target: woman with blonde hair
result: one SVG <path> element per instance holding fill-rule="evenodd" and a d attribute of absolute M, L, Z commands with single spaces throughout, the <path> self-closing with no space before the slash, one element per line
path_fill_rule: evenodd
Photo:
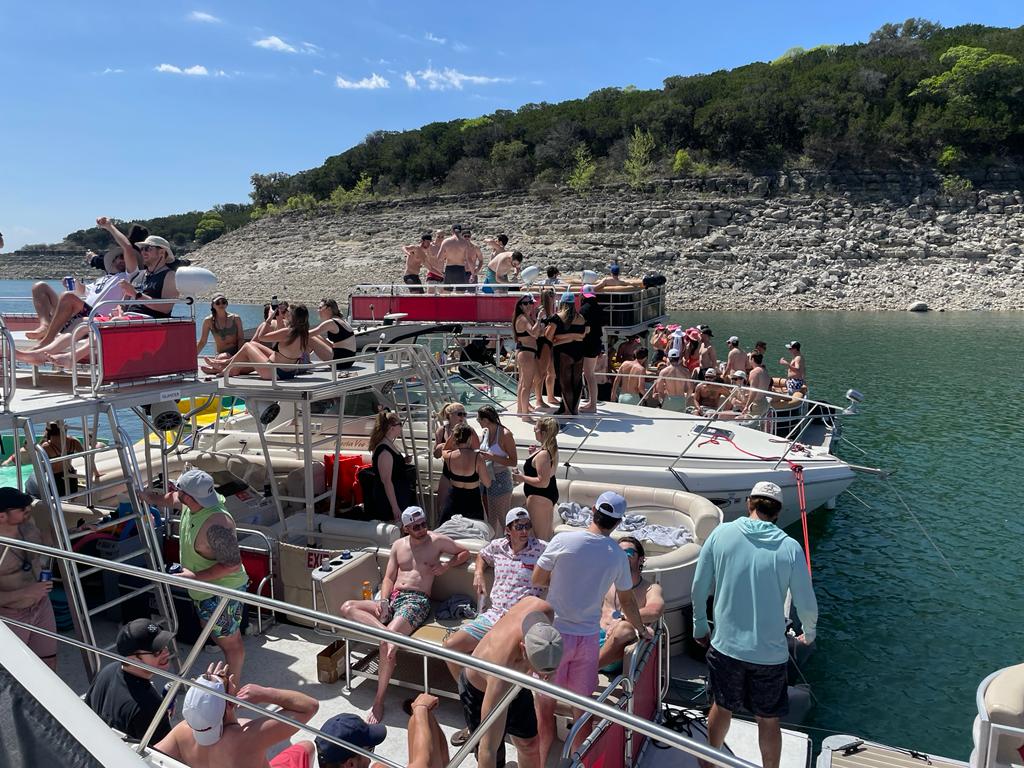
<path fill-rule="evenodd" d="M 557 436 L 559 429 L 558 421 L 551 417 L 545 417 L 538 420 L 534 427 L 534 434 L 540 444 L 534 448 L 524 463 L 523 472 L 513 472 L 513 481 L 524 483 L 524 493 L 526 497 L 526 506 L 537 537 L 544 540 L 550 540 L 554 530 L 553 521 L 554 507 L 558 500 L 556 477 L 558 455 Z"/>
<path fill-rule="evenodd" d="M 541 304 L 538 314 L 538 323 L 540 331 L 537 337 L 538 358 L 535 379 L 537 408 L 557 408 L 561 405 L 555 400 L 555 386 L 556 376 L 553 359 L 553 348 L 552 344 L 556 330 L 552 324 L 555 313 L 555 298 L 554 291 L 550 289 L 544 289 L 541 293 Z M 547 401 L 543 396 L 546 387 Z"/>
<path fill-rule="evenodd" d="M 517 412 L 526 419 L 531 409 L 530 402 L 538 369 L 539 355 L 539 337 L 541 330 L 541 326 L 537 319 L 537 303 L 532 293 L 528 293 L 517 300 L 513 322 L 513 330 L 516 353 L 516 364 L 518 369 Z"/>
<path fill-rule="evenodd" d="M 467 415 L 466 408 L 461 402 L 448 402 L 438 411 L 438 418 L 439 426 L 435 429 L 433 455 L 435 459 L 443 459 L 442 453 L 445 445 L 458 425 L 467 423 Z M 450 477 L 448 464 L 444 463 L 437 491 L 437 509 L 444 509 L 450 488 Z M 475 449 L 479 448 L 479 437 L 473 432 L 471 445 Z"/>

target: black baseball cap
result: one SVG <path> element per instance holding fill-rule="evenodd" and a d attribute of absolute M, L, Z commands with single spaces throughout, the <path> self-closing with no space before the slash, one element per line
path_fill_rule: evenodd
<path fill-rule="evenodd" d="M 116 643 L 117 652 L 123 656 L 127 656 L 142 652 L 151 653 L 158 653 L 168 647 L 175 635 L 148 619 L 141 618 L 132 621 L 124 625 L 119 632 Z"/>
<path fill-rule="evenodd" d="M 424 241 L 429 241 L 433 239 L 431 233 L 427 232 L 428 233 L 423 233 L 421 236 L 421 242 Z"/>
<path fill-rule="evenodd" d="M 356 714 L 341 714 L 333 717 L 324 723 L 320 728 L 325 734 L 365 749 L 370 749 L 382 743 L 386 739 L 387 729 L 383 724 L 370 725 Z M 357 754 L 353 751 L 317 736 L 315 743 L 320 765 L 328 763 L 340 764 Z"/>
<path fill-rule="evenodd" d="M 9 509 L 21 509 L 30 505 L 33 501 L 33 497 L 13 487 L 0 487 L 0 511 L 5 511 Z"/>
<path fill-rule="evenodd" d="M 451 228 L 453 232 L 461 232 L 463 228 L 461 224 L 453 224 Z"/>
<path fill-rule="evenodd" d="M 714 337 L 710 326 L 706 325 L 701 325 L 697 327 L 701 333 L 705 333 L 710 337 Z"/>

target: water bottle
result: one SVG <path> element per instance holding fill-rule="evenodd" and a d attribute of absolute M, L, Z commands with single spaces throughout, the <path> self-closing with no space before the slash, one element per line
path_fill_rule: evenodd
<path fill-rule="evenodd" d="M 362 582 L 361 592 L 363 600 L 368 600 L 372 599 L 373 594 L 371 588 L 370 581 L 366 580 Z"/>

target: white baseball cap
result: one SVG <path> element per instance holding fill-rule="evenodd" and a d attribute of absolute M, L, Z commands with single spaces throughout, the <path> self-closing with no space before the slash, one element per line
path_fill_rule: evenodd
<path fill-rule="evenodd" d="M 426 516 L 424 510 L 418 506 L 410 506 L 403 511 L 401 518 L 403 526 L 426 521 Z"/>
<path fill-rule="evenodd" d="M 766 481 L 762 481 L 755 484 L 751 490 L 750 497 L 758 497 L 771 499 L 781 503 L 783 502 L 783 496 L 781 487 L 774 483 Z"/>
<path fill-rule="evenodd" d="M 627 508 L 627 503 L 623 496 L 615 492 L 608 491 L 601 494 L 595 503 L 594 510 L 599 511 L 609 517 L 616 519 L 620 519 L 626 514 Z"/>
<path fill-rule="evenodd" d="M 728 337 L 727 342 L 729 344 L 738 344 L 739 342 L 739 337 L 735 336 Z"/>
<path fill-rule="evenodd" d="M 224 684 L 220 678 L 209 677 L 205 674 L 195 679 L 196 685 L 189 688 L 185 698 L 182 713 L 184 719 L 192 730 L 196 743 L 201 746 L 210 746 L 218 742 L 222 736 L 224 715 L 227 701 L 211 692 L 224 693 Z"/>
<path fill-rule="evenodd" d="M 529 519 L 529 512 L 523 507 L 514 507 L 507 512 L 505 518 L 505 525 L 508 526 L 518 520 Z"/>
<path fill-rule="evenodd" d="M 669 359 L 679 359 L 681 356 L 681 351 L 675 348 L 669 350 L 667 355 Z"/>

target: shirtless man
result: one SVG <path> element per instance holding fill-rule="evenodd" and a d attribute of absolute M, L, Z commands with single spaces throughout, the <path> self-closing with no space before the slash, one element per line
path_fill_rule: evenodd
<path fill-rule="evenodd" d="M 647 348 L 640 347 L 635 354 L 635 359 L 625 361 L 620 366 L 612 388 L 612 396 L 617 402 L 625 404 L 639 404 L 646 390 L 646 360 L 648 356 Z"/>
<path fill-rule="evenodd" d="M 524 255 L 518 251 L 504 251 L 494 256 L 488 263 L 484 281 L 484 285 L 505 284 L 510 283 L 510 273 L 518 273 Z M 507 289 L 496 289 L 500 292 L 507 292 Z M 489 292 L 487 288 L 484 292 Z"/>
<path fill-rule="evenodd" d="M 764 415 L 768 409 L 768 402 L 766 393 L 757 390 L 771 391 L 771 378 L 768 374 L 763 364 L 763 355 L 755 351 L 749 357 L 753 366 L 748 377 L 749 388 L 746 401 L 741 410 L 742 414 L 757 417 Z"/>
<path fill-rule="evenodd" d="M 739 339 L 737 336 L 731 336 L 727 341 L 728 352 L 726 364 L 725 376 L 730 379 L 734 372 L 739 371 L 746 373 L 748 360 L 746 354 L 740 346 Z"/>
<path fill-rule="evenodd" d="M 434 578 L 466 562 L 470 555 L 469 551 L 448 537 L 428 530 L 425 513 L 420 507 L 410 506 L 403 511 L 401 519 L 405 536 L 392 545 L 389 560 L 381 585 L 381 600 L 349 600 L 341 606 L 340 615 L 348 619 L 408 636 L 425 623 L 431 610 L 430 593 Z M 379 662 L 377 693 L 367 720 L 372 724 L 381 722 L 388 683 L 396 665 L 397 647 L 386 641 L 381 643 Z M 446 553 L 452 556 L 447 563 L 440 563 L 440 555 Z"/>
<path fill-rule="evenodd" d="M 765 341 L 757 341 L 752 352 L 748 353 L 748 362 L 747 367 L 748 377 L 755 366 L 752 359 L 754 354 L 758 354 L 763 357 L 766 353 L 767 345 Z"/>
<path fill-rule="evenodd" d="M 801 350 L 801 344 L 794 340 L 784 346 L 790 352 L 792 356 L 788 361 L 785 357 L 780 358 L 780 364 L 787 366 L 786 391 L 790 396 L 801 390 L 805 386 L 806 372 L 804 359 Z"/>
<path fill-rule="evenodd" d="M 307 723 L 318 711 L 319 703 L 306 694 L 249 683 L 238 689 L 235 676 L 224 662 L 209 665 L 207 673 L 197 678 L 186 694 L 182 711 L 184 721 L 175 726 L 165 738 L 155 744 L 154 749 L 193 768 L 291 768 L 302 765 L 309 766 L 315 753 L 314 742 L 302 741 L 292 745 L 268 762 L 265 752 L 278 743 L 290 738 L 298 729 L 294 726 L 269 717 L 239 718 L 236 704 L 219 697 L 213 692 L 230 694 L 255 705 L 274 705 L 280 708 L 277 713 L 301 723 Z"/>
<path fill-rule="evenodd" d="M 412 286 L 421 286 L 420 270 L 427 265 L 430 258 L 429 251 L 431 243 L 431 233 L 424 233 L 419 244 L 402 246 L 406 257 L 405 273 L 403 277 L 403 283 Z M 423 293 L 423 288 L 412 288 L 411 293 Z"/>
<path fill-rule="evenodd" d="M 616 351 L 616 358 L 619 363 L 623 363 L 634 358 L 637 352 L 642 346 L 641 336 L 638 333 L 630 337 L 619 345 Z"/>
<path fill-rule="evenodd" d="M 713 368 L 706 368 L 704 375 L 704 381 L 697 385 L 692 397 L 697 415 L 708 415 L 717 410 L 726 394 L 717 382 L 717 371 Z"/>
<path fill-rule="evenodd" d="M 506 613 L 490 630 L 473 652 L 473 657 L 513 670 L 547 679 L 559 666 L 563 653 L 562 635 L 552 626 L 555 611 L 549 603 L 538 597 L 525 597 Z M 509 733 L 517 750 L 518 763 L 521 768 L 541 768 L 538 738 L 538 723 L 532 691 L 523 688 L 481 738 L 478 747 L 477 761 L 479 768 L 501 768 L 505 763 L 504 735 Z M 459 678 L 459 691 L 468 729 L 475 730 L 510 688 L 510 684 L 471 668 L 465 668 Z"/>
<path fill-rule="evenodd" d="M 407 768 L 444 768 L 450 760 L 446 741 L 434 714 L 439 702 L 437 697 L 422 692 L 409 704 L 410 716 L 407 727 Z M 387 738 L 387 728 L 381 724 L 369 724 L 355 714 L 338 714 L 327 721 L 319 728 L 324 734 L 371 752 Z M 320 768 L 387 768 L 382 762 L 373 762 L 368 758 L 318 735 L 316 741 L 317 763 Z M 293 768 L 311 768 L 311 766 L 296 766 Z"/>
<path fill-rule="evenodd" d="M 451 234 L 443 240 L 438 251 L 437 260 L 438 266 L 442 266 L 444 271 L 444 283 L 448 285 L 469 283 L 469 276 L 468 267 L 474 257 L 471 242 L 462 238 L 463 230 L 462 225 L 456 224 L 451 227 Z"/>
<path fill-rule="evenodd" d="M 484 243 L 492 249 L 492 256 L 496 256 L 507 251 L 507 246 L 509 239 L 506 234 L 500 234 L 495 238 L 490 238 L 485 240 Z"/>
<path fill-rule="evenodd" d="M 49 595 L 53 585 L 52 579 L 40 580 L 40 573 L 45 568 L 41 556 L 20 549 L 1 547 L 0 552 L 0 616 L 17 620 L 56 633 L 55 617 Z M 0 491 L 0 536 L 35 543 L 53 543 L 43 541 L 41 532 L 31 520 L 32 497 L 12 487 L 2 487 Z M 56 671 L 57 643 L 55 639 L 12 625 L 8 625 L 12 632 L 51 668 Z"/>
<path fill-rule="evenodd" d="M 609 287 L 622 286 L 627 285 L 626 281 L 619 278 L 621 269 L 619 264 L 614 263 L 609 266 L 609 275 L 604 277 L 593 286 L 596 292 Z"/>
<path fill-rule="evenodd" d="M 444 262 L 439 259 L 439 254 L 441 246 L 445 238 L 443 230 L 435 230 L 433 240 L 426 248 L 427 257 L 425 262 L 426 268 L 426 282 L 428 286 L 436 286 L 444 283 Z"/>
<path fill-rule="evenodd" d="M 684 412 L 689 399 L 693 392 L 694 386 L 689 370 L 682 365 L 681 355 L 679 349 L 671 348 L 668 353 L 668 365 L 661 369 L 657 379 L 655 389 L 662 402 L 662 409 L 677 412 Z"/>
<path fill-rule="evenodd" d="M 462 233 L 463 240 L 469 247 L 466 268 L 469 276 L 468 283 L 477 283 L 479 273 L 482 268 L 484 263 L 483 254 L 480 248 L 471 241 L 472 233 L 470 229 L 464 229 Z"/>
<path fill-rule="evenodd" d="M 602 606 L 600 640 L 601 648 L 598 662 L 601 670 L 619 672 L 626 647 L 637 641 L 636 629 L 624 618 L 617 593 L 613 585 L 606 594 Z M 661 586 L 644 579 L 642 573 L 645 561 L 645 551 L 640 541 L 631 535 L 618 539 L 618 545 L 627 554 L 633 585 L 632 590 L 643 622 L 649 626 L 658 621 L 665 610 Z M 614 666 L 614 670 L 607 669 Z"/>
<path fill-rule="evenodd" d="M 715 368 L 717 371 L 718 363 L 716 353 L 711 340 L 713 336 L 711 328 L 707 325 L 699 325 L 701 343 L 699 351 L 700 369 L 705 370 L 708 368 Z"/>

